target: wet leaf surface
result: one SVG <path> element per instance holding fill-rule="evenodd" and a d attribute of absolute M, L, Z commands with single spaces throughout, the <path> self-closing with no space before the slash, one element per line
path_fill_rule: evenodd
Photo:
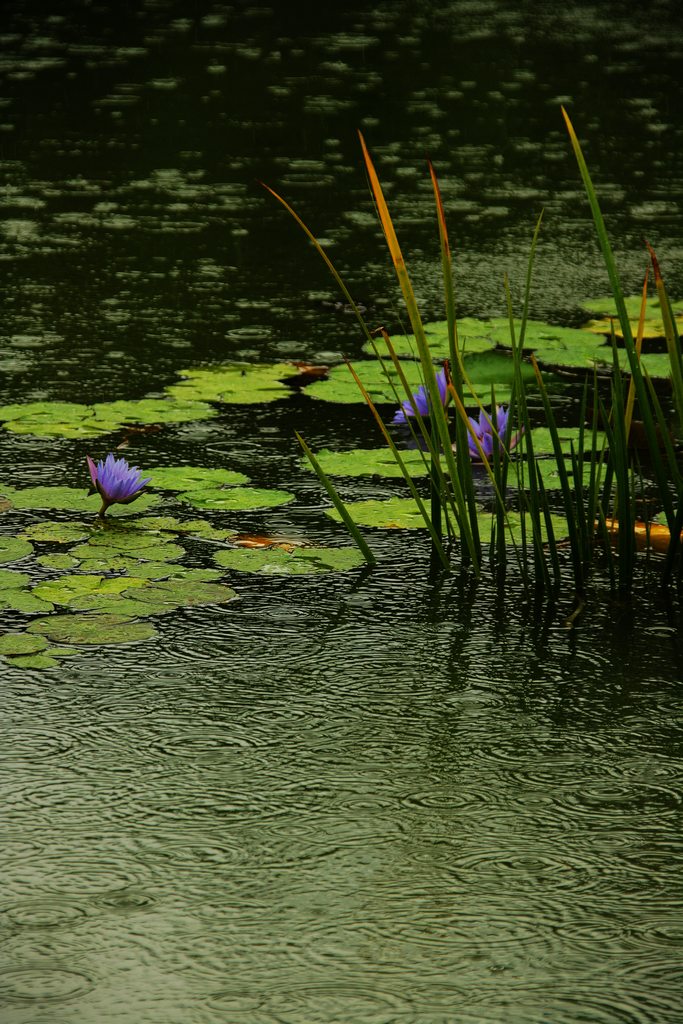
<path fill-rule="evenodd" d="M 230 363 L 215 367 L 180 370 L 180 375 L 185 378 L 181 383 L 167 387 L 166 392 L 177 400 L 195 400 L 239 404 L 265 403 L 288 398 L 294 393 L 283 381 L 298 376 L 301 372 L 298 367 L 290 363 L 263 364 L 241 363 Z"/>
<path fill-rule="evenodd" d="M 128 616 L 117 614 L 59 614 L 37 620 L 28 627 L 28 632 L 40 635 L 55 643 L 62 643 L 91 646 L 134 643 L 149 639 L 156 635 L 156 631 L 150 623 L 137 621 Z"/>
<path fill-rule="evenodd" d="M 225 550 L 217 553 L 214 557 L 221 566 L 240 572 L 259 573 L 275 575 L 306 575 L 353 569 L 364 565 L 364 558 L 357 548 L 334 548 L 312 547 L 287 550 L 281 547 L 269 547 L 265 549 L 251 549 Z"/>
<path fill-rule="evenodd" d="M 200 509 L 228 511 L 236 511 L 279 506 L 293 501 L 295 496 L 289 492 L 277 489 L 235 487 L 222 489 L 206 489 L 179 494 L 179 500 Z"/>
<path fill-rule="evenodd" d="M 154 489 L 177 491 L 190 491 L 232 485 L 244 484 L 249 482 L 249 478 L 243 473 L 219 468 L 214 469 L 210 468 L 184 466 L 186 467 L 153 467 L 145 471 L 145 476 L 151 476 L 152 480 L 149 486 Z"/>

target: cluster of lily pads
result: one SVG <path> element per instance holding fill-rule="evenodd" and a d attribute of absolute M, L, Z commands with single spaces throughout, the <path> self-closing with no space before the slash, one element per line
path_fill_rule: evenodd
<path fill-rule="evenodd" d="M 0 537 L 0 563 L 21 565 L 23 569 L 0 569 L 0 609 L 34 617 L 25 628 L 0 635 L 0 653 L 17 667 L 45 669 L 96 646 L 137 642 L 155 637 L 154 619 L 175 610 L 200 605 L 226 605 L 238 596 L 223 580 L 227 571 L 288 575 L 308 575 L 357 567 L 364 561 L 355 547 L 326 548 L 273 538 L 258 538 L 255 547 L 244 547 L 235 530 L 216 526 L 203 518 L 182 519 L 169 515 L 141 515 L 157 505 L 159 495 L 141 492 L 148 481 L 156 490 L 175 492 L 180 505 L 221 511 L 274 506 L 295 499 L 286 491 L 249 487 L 244 473 L 201 467 L 153 467 L 141 481 L 137 470 L 112 457 L 95 467 L 99 495 L 68 487 L 16 488 L 0 485 L 4 509 L 72 513 L 75 518 L 32 522 L 16 536 Z M 207 547 L 216 568 L 189 568 L 180 563 L 186 553 L 184 540 Z M 121 480 L 131 483 L 135 508 L 125 487 L 114 497 Z M 95 515 L 104 497 L 107 514 L 107 520 Z M 109 462 L 110 476 L 103 472 Z"/>
<path fill-rule="evenodd" d="M 129 427 L 204 420 L 217 416 L 216 404 L 264 404 L 288 398 L 294 393 L 291 384 L 301 382 L 309 398 L 336 403 L 358 403 L 364 401 L 345 364 L 332 367 L 326 375 L 301 378 L 301 367 L 288 362 L 259 364 L 239 362 L 180 370 L 181 381 L 164 388 L 164 396 L 89 404 L 45 401 L 0 405 L 0 420 L 6 429 L 19 434 L 80 439 L 103 437 Z M 584 309 L 597 315 L 581 328 L 567 328 L 527 319 L 524 350 L 533 351 L 538 363 L 550 368 L 585 370 L 594 365 L 612 367 L 612 352 L 609 340 L 613 324 L 617 339 L 622 336 L 612 298 L 585 301 Z M 479 397 L 486 400 L 494 383 L 499 401 L 509 400 L 512 372 L 506 350 L 510 349 L 510 325 L 507 318 L 478 319 L 462 318 L 457 325 L 467 371 Z M 360 377 L 374 402 L 394 402 L 398 375 L 391 364 L 383 368 L 376 359 L 358 363 Z M 391 342 L 402 361 L 408 384 L 415 389 L 422 383 L 412 335 L 394 335 Z M 426 324 L 425 331 L 435 360 L 449 358 L 447 321 Z M 651 378 L 666 378 L 671 368 L 666 352 L 646 350 L 641 358 Z M 665 335 L 657 299 L 650 302 L 643 335 L 646 344 Z M 637 321 L 640 297 L 626 299 L 628 312 Z M 673 304 L 677 322 L 683 328 L 683 302 Z M 621 369 L 628 370 L 627 352 L 620 350 Z M 532 380 L 531 366 L 524 370 L 527 382 Z"/>

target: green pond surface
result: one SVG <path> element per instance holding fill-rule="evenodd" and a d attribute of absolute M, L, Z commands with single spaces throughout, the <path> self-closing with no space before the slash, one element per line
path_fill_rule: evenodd
<path fill-rule="evenodd" d="M 282 192 L 323 240 L 373 327 L 387 326 L 418 385 L 407 328 L 362 169 L 355 129 L 362 128 L 385 188 L 434 346 L 444 344 L 439 257 L 426 152 L 439 173 L 457 265 L 456 287 L 468 357 L 485 399 L 510 387 L 504 272 L 519 316 L 530 234 L 543 207 L 527 343 L 547 369 L 566 447 L 575 437 L 583 371 L 602 359 L 612 309 L 589 215 L 558 107 L 568 106 L 598 186 L 628 296 L 639 294 L 646 265 L 643 236 L 654 246 L 675 300 L 683 270 L 681 19 L 675 0 L 630 9 L 617 2 L 559 5 L 412 0 L 337 5 L 193 4 L 164 0 L 125 4 L 6 0 L 0 15 L 0 653 L 0 1023 L 5 1024 L 679 1024 L 683 1017 L 683 702 L 683 651 L 679 597 L 662 594 L 644 570 L 629 604 L 612 601 L 602 567 L 592 577 L 586 611 L 570 630 L 571 577 L 555 611 L 525 599 L 513 562 L 500 585 L 430 568 L 428 536 L 380 447 L 382 437 L 345 376 L 342 355 L 353 358 L 389 420 L 396 402 L 318 256 L 259 180 Z M 84 460 L 111 451 L 150 472 L 149 493 L 98 522 Z M 379 566 L 365 569 L 294 438 L 301 431 L 358 514 Z M 652 303 L 643 352 L 666 403 L 659 310 Z M 529 391 L 538 452 L 548 451 L 539 400 Z M 475 483 L 484 518 L 491 493 L 483 471 Z M 420 454 L 407 454 L 425 494 Z"/>

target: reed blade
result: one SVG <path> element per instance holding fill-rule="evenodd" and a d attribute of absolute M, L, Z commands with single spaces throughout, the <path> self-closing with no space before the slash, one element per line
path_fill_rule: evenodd
<path fill-rule="evenodd" d="M 374 566 L 378 563 L 373 553 L 359 530 L 341 497 L 303 437 L 295 430 L 295 435 L 314 471 L 340 515 L 343 522 L 351 536 L 359 548 L 368 566 Z"/>

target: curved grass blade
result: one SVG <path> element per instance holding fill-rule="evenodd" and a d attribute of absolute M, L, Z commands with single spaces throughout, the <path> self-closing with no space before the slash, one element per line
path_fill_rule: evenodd
<path fill-rule="evenodd" d="M 295 435 L 312 467 L 341 517 L 351 536 L 359 548 L 369 566 L 375 566 L 377 561 L 369 546 L 363 537 L 343 501 L 334 486 L 304 439 L 296 430 Z"/>

